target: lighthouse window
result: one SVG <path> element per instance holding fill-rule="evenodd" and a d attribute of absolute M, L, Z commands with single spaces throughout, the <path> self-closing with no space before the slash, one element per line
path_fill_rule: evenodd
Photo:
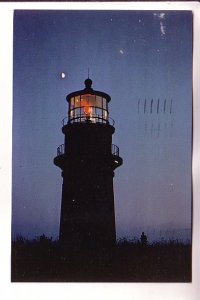
<path fill-rule="evenodd" d="M 102 97 L 98 96 L 96 96 L 96 105 L 95 106 L 99 108 L 102 108 Z"/>
<path fill-rule="evenodd" d="M 74 118 L 75 116 L 75 110 L 71 110 L 70 113 L 70 118 Z"/>
<path fill-rule="evenodd" d="M 85 94 L 81 96 L 81 106 L 96 106 L 96 99 L 95 95 Z"/>
<path fill-rule="evenodd" d="M 102 109 L 96 108 L 96 115 L 100 117 L 102 117 Z"/>
<path fill-rule="evenodd" d="M 71 109 L 74 108 L 74 97 L 70 99 Z"/>
<path fill-rule="evenodd" d="M 102 104 L 103 109 L 106 109 L 107 111 L 107 102 L 105 98 L 102 98 L 103 106 Z"/>
<path fill-rule="evenodd" d="M 75 108 L 78 107 L 82 106 L 80 104 L 80 96 L 76 96 L 75 98 L 74 96 L 74 104 Z"/>

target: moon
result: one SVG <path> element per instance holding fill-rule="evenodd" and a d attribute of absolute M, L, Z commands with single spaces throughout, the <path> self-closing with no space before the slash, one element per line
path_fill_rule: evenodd
<path fill-rule="evenodd" d="M 64 79 L 66 78 L 66 75 L 63 71 L 61 74 L 61 78 Z"/>

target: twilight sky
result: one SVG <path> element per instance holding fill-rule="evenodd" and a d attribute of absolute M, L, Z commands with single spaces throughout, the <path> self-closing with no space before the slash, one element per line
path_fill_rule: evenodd
<path fill-rule="evenodd" d="M 113 143 L 119 146 L 124 163 L 115 173 L 114 184 L 117 237 L 137 235 L 141 230 L 146 232 L 182 228 L 190 228 L 191 216 L 191 148 L 192 100 L 192 16 L 191 12 L 171 11 L 49 11 L 15 11 L 14 26 L 14 90 L 13 111 L 13 195 L 12 224 L 13 234 L 19 233 L 30 238 L 43 233 L 54 237 L 58 236 L 60 212 L 62 179 L 60 170 L 53 163 L 57 146 L 63 143 L 64 137 L 61 131 L 61 120 L 67 115 L 67 103 L 65 98 L 68 93 L 84 88 L 84 82 L 90 67 L 90 77 L 93 81 L 93 88 L 107 93 L 111 96 L 110 115 L 115 121 L 115 133 L 113 137 Z M 62 72 L 66 74 L 65 78 L 60 77 Z"/>

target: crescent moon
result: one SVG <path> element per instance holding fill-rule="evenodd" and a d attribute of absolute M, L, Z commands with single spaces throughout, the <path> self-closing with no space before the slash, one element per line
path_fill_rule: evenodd
<path fill-rule="evenodd" d="M 63 71 L 61 74 L 61 78 L 64 79 L 66 78 L 66 75 Z"/>

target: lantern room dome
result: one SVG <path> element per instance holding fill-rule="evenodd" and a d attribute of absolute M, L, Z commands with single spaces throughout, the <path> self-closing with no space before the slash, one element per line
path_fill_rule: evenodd
<path fill-rule="evenodd" d="M 85 83 L 85 87 L 87 88 L 91 88 L 92 84 L 92 80 L 89 78 L 87 79 L 86 79 L 84 83 Z"/>
<path fill-rule="evenodd" d="M 71 93 L 67 95 L 66 100 L 69 102 L 72 97 L 75 97 L 80 95 L 89 94 L 99 96 L 105 98 L 107 102 L 110 102 L 111 98 L 108 94 L 100 91 L 95 90 L 91 87 L 92 85 L 92 80 L 89 78 L 88 78 L 84 81 L 85 85 L 85 88 L 82 90 L 76 91 Z"/>

